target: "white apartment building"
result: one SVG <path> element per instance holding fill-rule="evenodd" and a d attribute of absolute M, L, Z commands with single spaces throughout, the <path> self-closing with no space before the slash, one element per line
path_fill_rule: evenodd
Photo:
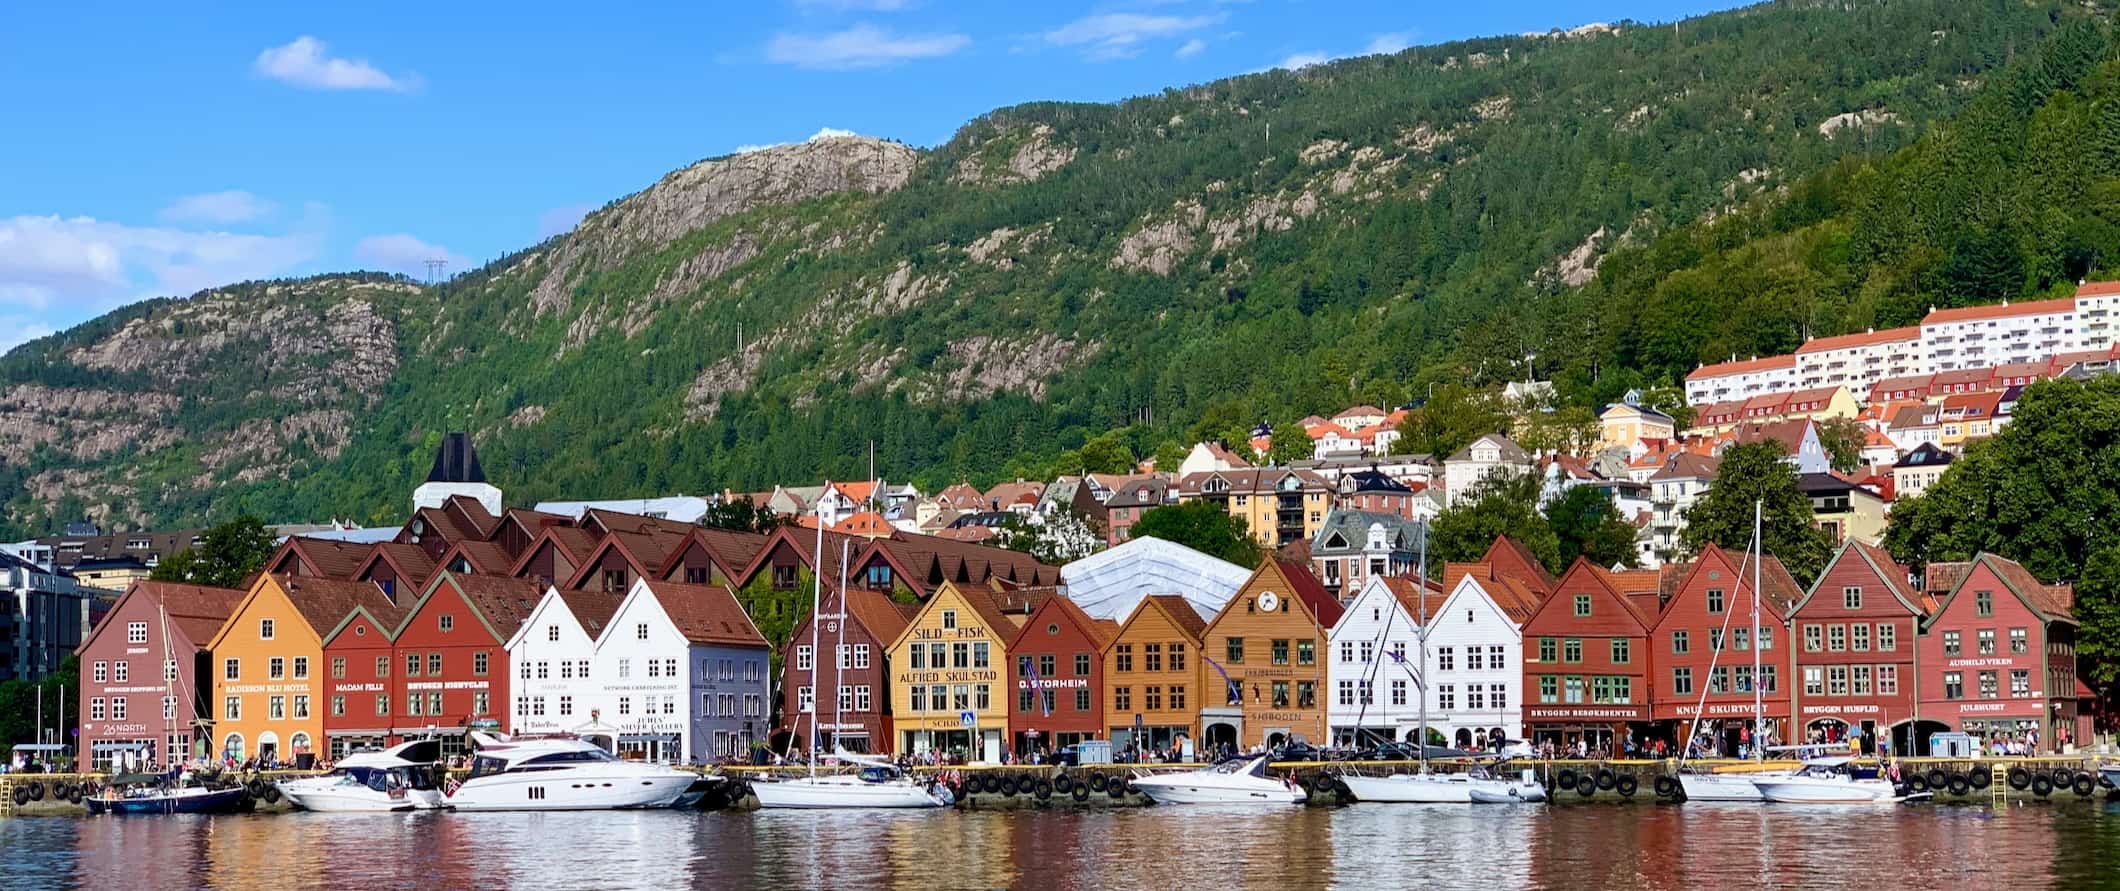
<path fill-rule="evenodd" d="M 1878 381 L 1886 378 L 1929 373 L 1922 351 L 1921 329 L 1917 326 L 1866 332 L 1811 339 L 1795 353 L 1799 385 L 1805 389 L 1845 387 L 1852 392 L 1865 393 Z"/>
<path fill-rule="evenodd" d="M 591 728 L 592 722 L 599 724 L 602 686 L 592 680 L 592 668 L 597 660 L 597 636 L 619 606 L 620 595 L 603 592 L 563 592 L 550 587 L 505 646 L 516 674 L 510 710 L 509 732 L 514 733 L 573 732 Z"/>
<path fill-rule="evenodd" d="M 2084 350 L 2074 297 L 2049 300 L 1932 310 L 1921 323 L 1923 346 L 1930 360 L 1930 373 L 2020 363 L 2043 362 L 2056 354 Z"/>
<path fill-rule="evenodd" d="M 1723 402 L 1739 401 L 1763 394 L 1800 389 L 1800 379 L 1795 356 L 1785 355 L 1732 361 L 1701 367 L 1688 375 L 1685 382 L 1687 403 L 1696 407 Z"/>

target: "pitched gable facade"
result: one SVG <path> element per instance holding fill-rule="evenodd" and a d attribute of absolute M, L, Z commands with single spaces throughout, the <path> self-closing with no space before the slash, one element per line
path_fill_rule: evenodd
<path fill-rule="evenodd" d="M 1203 635 L 1203 658 L 1224 683 L 1225 695 L 1203 699 L 1202 734 L 1208 746 L 1277 746 L 1299 738 L 1321 746 L 1328 738 L 1328 713 L 1322 691 L 1325 684 L 1327 631 L 1339 620 L 1345 609 L 1327 592 L 1306 567 L 1271 559 L 1264 561 L 1211 622 Z"/>
<path fill-rule="evenodd" d="M 1931 579 L 1949 574 L 1957 581 L 1941 594 L 1937 610 L 1924 621 L 1920 641 L 1921 717 L 1982 738 L 2037 738 L 2042 752 L 2054 751 L 2063 734 L 2080 739 L 2090 736 L 2089 716 L 2080 711 L 2075 649 L 2078 624 L 2072 613 L 2072 592 L 2068 586 L 2043 584 L 2019 563 L 1984 552 L 1965 565 L 1931 565 Z"/>
<path fill-rule="evenodd" d="M 1651 695 L 1652 649 L 1647 645 L 1651 621 L 1596 567 L 1580 557 L 1558 581 L 1553 592 L 1524 625 L 1523 687 L 1530 698 L 1523 710 L 1529 740 L 1568 746 L 1580 740 L 1592 748 L 1609 748 L 1646 729 Z"/>
<path fill-rule="evenodd" d="M 1905 571 L 1880 549 L 1856 541 L 1841 547 L 1806 595 L 1789 610 L 1795 678 L 1791 684 L 1796 726 L 1793 741 L 1834 740 L 1891 730 L 1895 752 L 1912 752 L 1911 743 L 1925 743 L 1925 734 L 1912 732 L 1917 705 L 1914 698 L 1915 657 L 1920 623 L 1934 605 L 1905 582 Z"/>

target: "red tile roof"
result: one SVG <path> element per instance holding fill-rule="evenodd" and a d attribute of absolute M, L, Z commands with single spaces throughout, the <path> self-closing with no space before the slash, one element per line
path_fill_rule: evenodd
<path fill-rule="evenodd" d="M 609 592 L 560 590 L 557 594 L 591 639 L 598 638 L 623 601 L 621 595 Z"/>
<path fill-rule="evenodd" d="M 1334 626 L 1344 613 L 1345 606 L 1327 591 L 1307 565 L 1277 559 L 1273 561 L 1287 580 L 1292 593 L 1305 601 L 1319 625 L 1329 627 Z"/>
<path fill-rule="evenodd" d="M 2077 288 L 2076 296 L 2105 296 L 2120 295 L 2120 281 L 2105 281 L 2103 282 L 2086 282 Z"/>
<path fill-rule="evenodd" d="M 1498 536 L 1479 562 L 1493 567 L 1493 576 L 1516 578 L 1540 593 L 1541 598 L 1552 591 L 1558 581 L 1521 542 L 1506 536 Z"/>
<path fill-rule="evenodd" d="M 764 647 L 768 645 L 731 590 L 720 585 L 691 585 L 652 580 L 646 584 L 681 633 L 694 643 Z"/>
<path fill-rule="evenodd" d="M 542 586 L 532 580 L 494 575 L 462 575 L 446 573 L 440 584 L 454 584 L 491 627 L 500 642 L 507 643 L 535 608 L 543 592 Z"/>
<path fill-rule="evenodd" d="M 293 605 L 316 634 L 322 637 L 331 633 L 357 608 L 364 609 L 382 628 L 393 631 L 400 625 L 414 599 L 408 592 L 395 602 L 373 583 L 281 574 L 273 577 Z"/>
<path fill-rule="evenodd" d="M 1686 376 L 1689 381 L 1794 367 L 1795 359 L 1793 355 L 1781 355 L 1723 362 L 1711 365 L 1704 365 Z"/>
<path fill-rule="evenodd" d="M 1923 326 L 1945 323 L 2004 318 L 2019 316 L 2069 312 L 2075 309 L 2074 297 L 2011 303 L 2007 301 L 1993 305 L 1940 309 L 1931 311 L 1922 321 Z"/>
<path fill-rule="evenodd" d="M 1796 351 L 1798 355 L 1834 350 L 1876 345 L 1896 341 L 1914 341 L 1920 337 L 1919 327 L 1905 327 L 1861 332 L 1811 339 Z"/>

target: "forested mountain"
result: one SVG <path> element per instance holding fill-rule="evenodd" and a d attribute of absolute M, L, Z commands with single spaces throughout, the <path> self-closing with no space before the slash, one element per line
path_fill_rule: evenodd
<path fill-rule="evenodd" d="M 1397 405 L 1435 383 L 1554 377 L 1567 401 L 1589 404 L 1637 384 L 1669 383 L 1699 361 L 1790 347 L 1806 335 L 1906 320 L 1931 303 L 1986 301 L 2044 289 L 2114 261 L 2114 78 L 2105 14 L 2087 5 L 1990 0 L 1776 2 L 1684 21 L 1467 41 L 1220 81 L 1111 104 L 1031 103 L 988 113 L 933 150 L 847 137 L 704 160 L 592 214 L 575 230 L 434 287 L 365 274 L 251 284 L 129 307 L 0 358 L 0 498 L 10 497 L 0 526 L 31 532 L 83 514 L 122 527 L 216 518 L 244 509 L 279 521 L 340 516 L 394 523 L 443 429 L 472 430 L 489 474 L 516 499 L 717 491 L 864 473 L 871 439 L 884 474 L 929 483 L 1045 473 L 1057 452 L 1117 428 L 1142 455 L 1158 444 L 1362 402 Z"/>

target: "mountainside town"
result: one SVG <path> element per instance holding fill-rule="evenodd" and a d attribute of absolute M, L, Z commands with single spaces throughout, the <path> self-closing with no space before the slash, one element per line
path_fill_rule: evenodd
<path fill-rule="evenodd" d="M 625 756 L 700 765 L 801 757 L 818 745 L 911 757 L 1003 762 L 1102 740 L 1133 760 L 1304 744 L 1352 747 L 1413 739 L 1425 719 L 1436 743 L 1472 750 L 1521 739 L 1551 751 L 1621 755 L 1671 753 L 1687 741 L 1731 755 L 1761 744 L 1827 741 L 1913 755 L 1934 732 L 1961 732 L 2034 751 L 2065 752 L 2092 736 L 2098 696 L 2078 675 L 2072 586 L 1992 553 L 1910 569 L 1881 547 L 1895 502 L 1933 486 L 1962 448 L 2002 431 L 2023 388 L 2045 378 L 2085 381 L 2114 371 L 2109 314 L 2120 287 L 2101 282 L 2067 300 L 1934 314 L 1920 329 L 1816 340 L 1793 356 L 1705 366 L 1687 379 L 1688 405 L 1655 409 L 1635 395 L 1605 408 L 1573 448 L 1531 451 L 1500 432 L 1480 435 L 1450 456 L 1393 453 L 1409 411 L 1362 405 L 1301 421 L 1311 455 L 1275 465 L 1278 431 L 1262 426 L 1250 442 L 1198 442 L 1177 465 L 922 491 L 878 478 L 699 496 L 508 504 L 463 433 L 444 437 L 402 527 L 280 526 L 271 556 L 233 588 L 150 579 L 161 564 L 202 545 L 206 530 L 106 534 L 88 526 L 5 546 L 10 652 L 0 678 L 38 679 L 79 656 L 70 708 L 84 765 L 136 768 L 177 756 L 305 765 L 433 734 L 461 753 L 471 731 L 611 734 Z M 1831 552 L 1821 571 L 1802 581 L 1773 554 L 1684 540 L 1688 513 L 1715 488 L 1722 454 L 1746 443 L 1772 443 Z M 1514 479 L 1535 486 L 1540 505 L 1587 488 L 1634 532 L 1634 545 L 1608 566 L 1579 555 L 1557 567 L 1503 533 L 1476 558 L 1429 559 L 1428 528 Z M 1135 529 L 1187 504 L 1227 520 L 1259 558 L 1244 566 Z M 1853 469 L 1826 441 L 1826 425 L 1854 423 L 1862 435 Z M 1511 406 L 1536 413 L 1540 383 L 1511 384 Z"/>

